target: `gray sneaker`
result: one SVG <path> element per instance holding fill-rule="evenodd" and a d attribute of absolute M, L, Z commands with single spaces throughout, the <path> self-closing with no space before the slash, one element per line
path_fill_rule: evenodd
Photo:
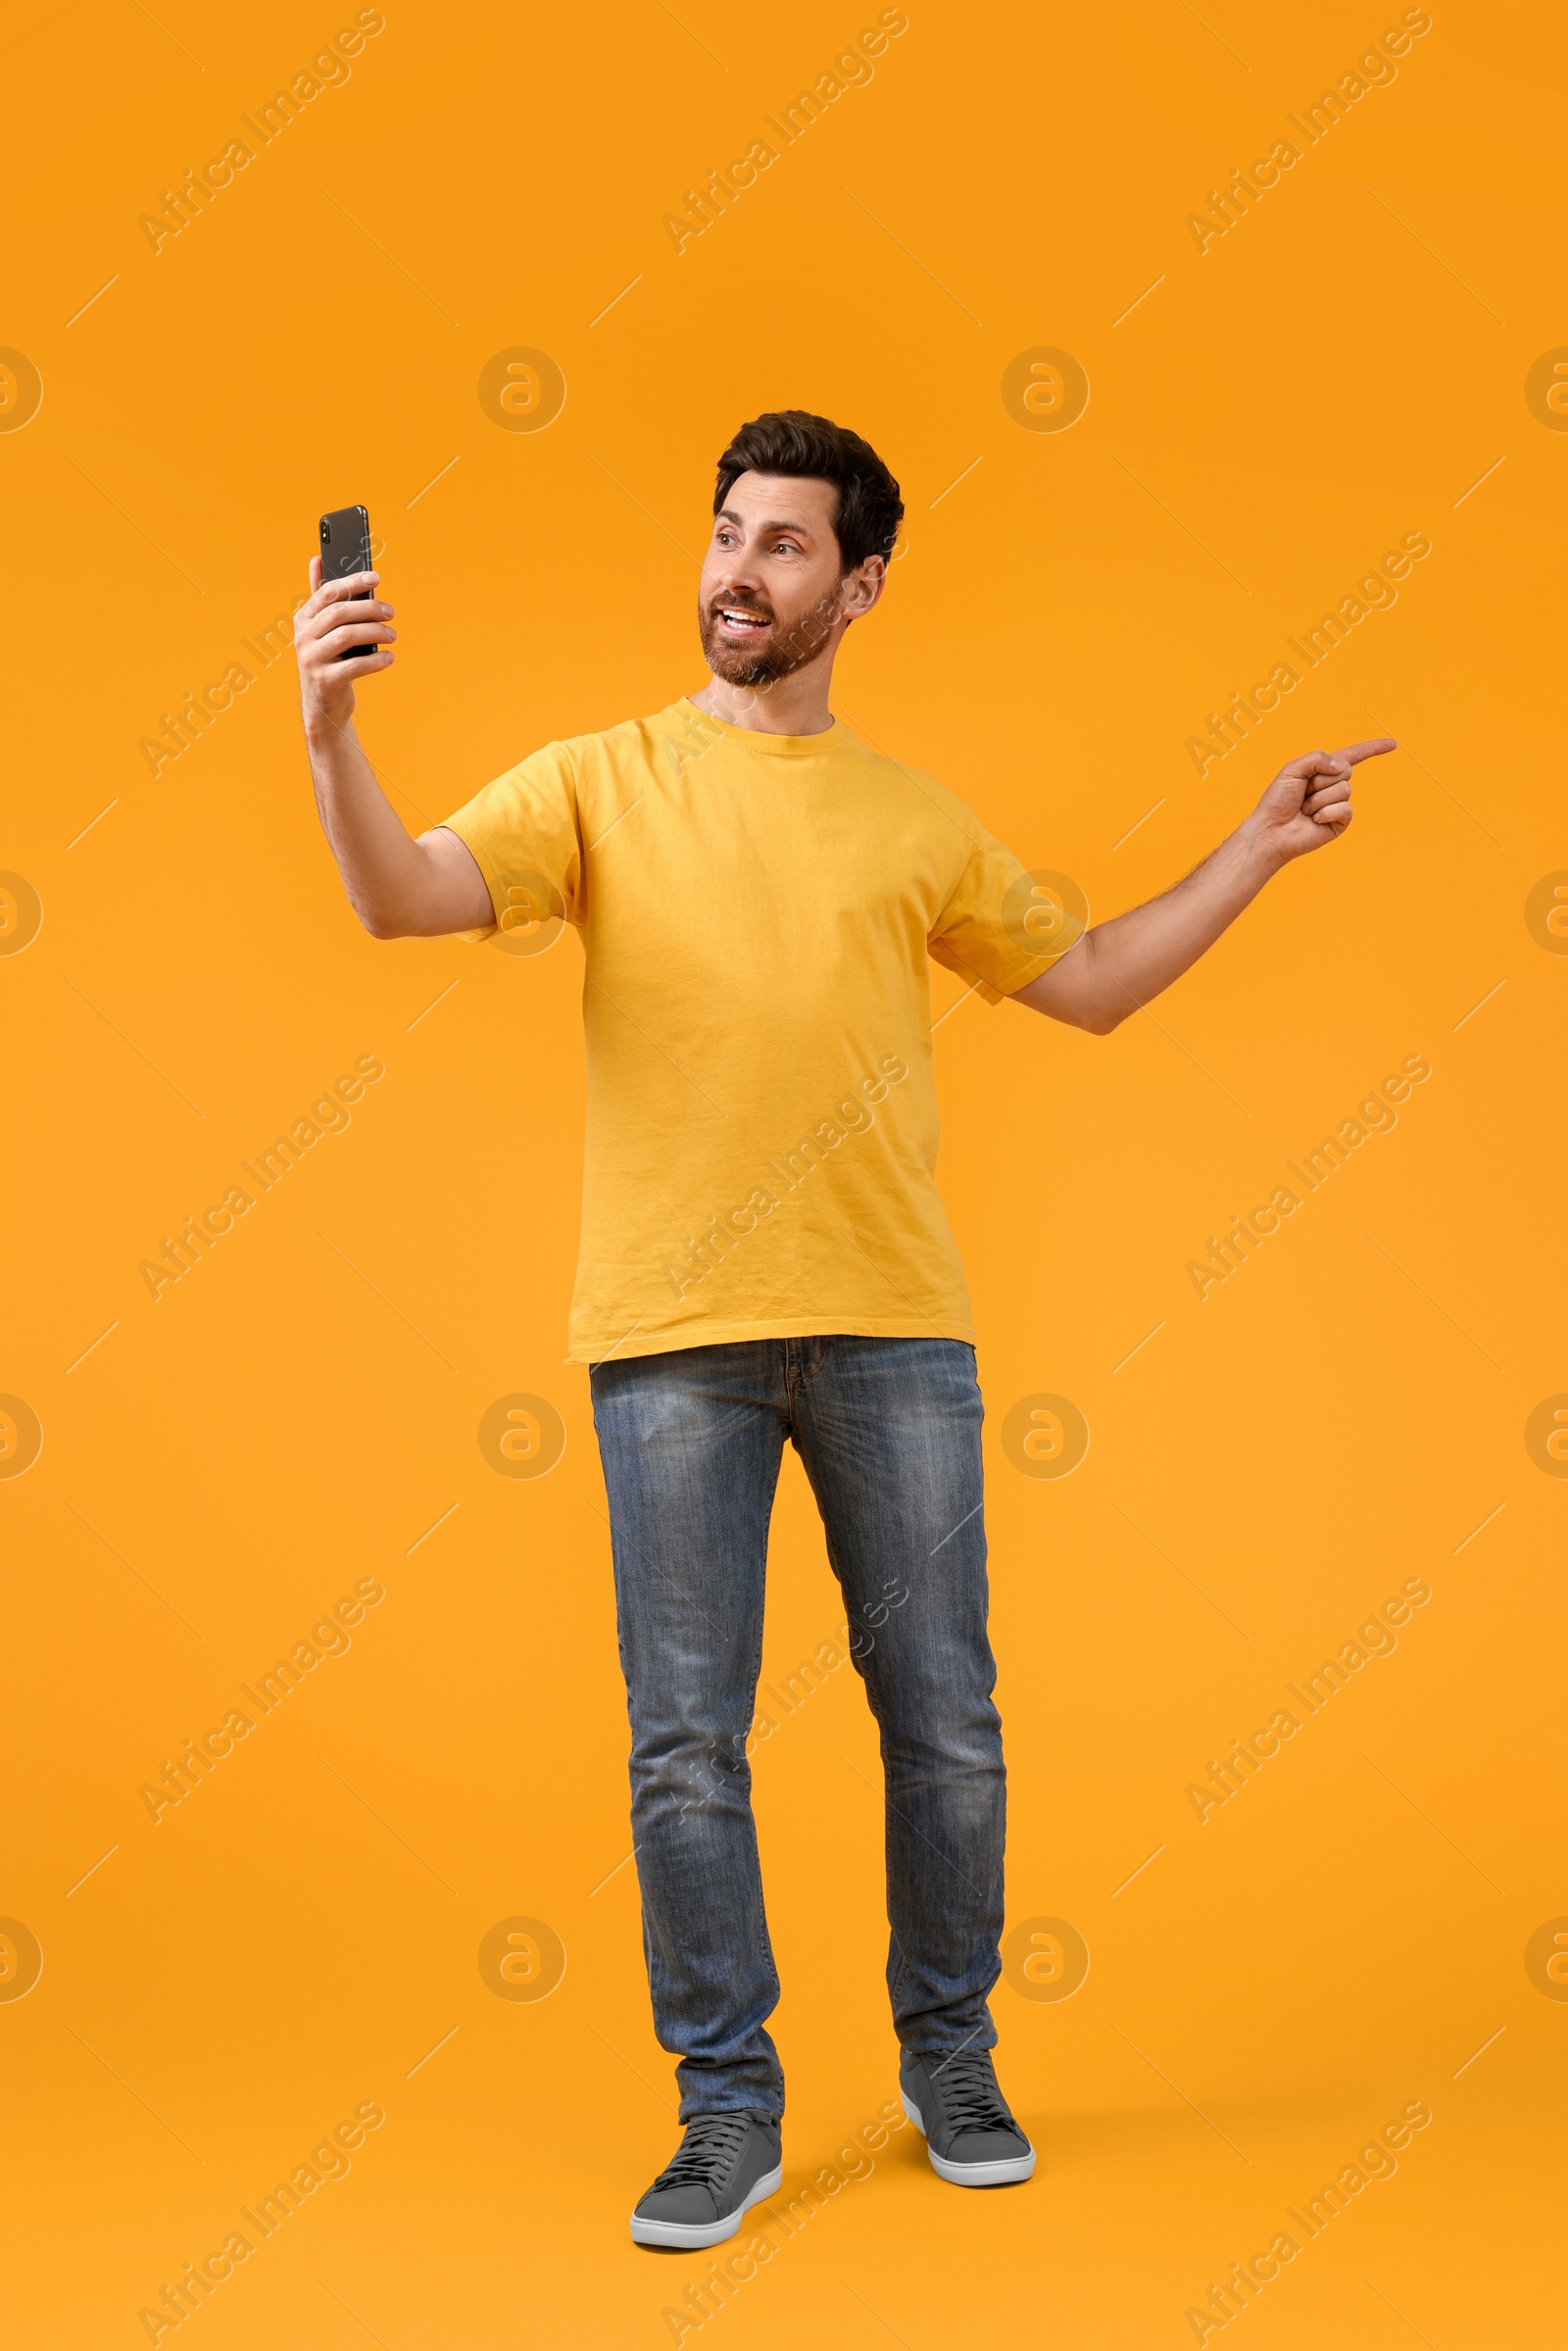
<path fill-rule="evenodd" d="M 632 2239 L 639 2244 L 686 2249 L 704 2249 L 737 2234 L 744 2212 L 778 2189 L 782 2180 L 780 2123 L 758 2110 L 698 2114 L 688 2125 L 678 2153 L 637 2204 L 630 2221 Z"/>
<path fill-rule="evenodd" d="M 941 2179 L 961 2186 L 984 2187 L 1029 2180 L 1035 2168 L 1035 2150 L 1015 2123 L 997 2082 L 991 2055 L 988 2050 L 964 2049 L 949 2056 L 918 2056 L 906 2050 L 901 2052 L 901 2098 L 906 2113 L 926 2137 L 930 2162 Z"/>

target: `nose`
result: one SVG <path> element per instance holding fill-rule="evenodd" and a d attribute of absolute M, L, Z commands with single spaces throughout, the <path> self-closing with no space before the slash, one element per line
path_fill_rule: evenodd
<path fill-rule="evenodd" d="M 743 592 L 756 596 L 760 593 L 760 571 L 754 560 L 743 552 L 732 556 L 728 564 L 719 581 L 719 592 L 723 594 Z"/>

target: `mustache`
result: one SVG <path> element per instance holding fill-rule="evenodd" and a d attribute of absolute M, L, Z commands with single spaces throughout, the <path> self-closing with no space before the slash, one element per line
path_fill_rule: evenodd
<path fill-rule="evenodd" d="M 704 653 L 714 672 L 734 685 L 765 690 L 817 657 L 833 622 L 838 590 L 834 587 L 787 623 L 780 622 L 775 610 L 750 591 L 714 598 L 707 608 L 698 602 Z M 738 641 L 730 644 L 719 634 L 719 612 L 726 609 L 748 612 L 769 623 L 768 644 L 748 648 Z"/>
<path fill-rule="evenodd" d="M 776 616 L 770 607 L 751 594 L 720 596 L 713 600 L 710 607 L 710 616 L 716 619 L 720 612 L 726 610 L 742 611 L 772 621 Z"/>

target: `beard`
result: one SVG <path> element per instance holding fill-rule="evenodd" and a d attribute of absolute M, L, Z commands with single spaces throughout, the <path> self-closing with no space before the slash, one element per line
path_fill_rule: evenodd
<path fill-rule="evenodd" d="M 836 621 L 837 594 L 832 592 L 781 629 L 775 612 L 749 597 L 721 599 L 705 610 L 700 601 L 698 617 L 704 657 L 712 674 L 731 686 L 765 689 L 807 665 L 824 650 Z M 769 641 L 756 648 L 730 643 L 719 635 L 718 613 L 723 608 L 754 612 L 773 623 Z"/>

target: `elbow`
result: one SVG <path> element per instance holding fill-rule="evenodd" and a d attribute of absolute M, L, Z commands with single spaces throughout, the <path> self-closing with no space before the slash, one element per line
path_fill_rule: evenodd
<path fill-rule="evenodd" d="M 1061 960 L 1066 1000 L 1055 1015 L 1093 1036 L 1108 1036 L 1139 1006 L 1110 971 L 1101 969 L 1100 938 L 1094 930 L 1085 933 Z"/>
<path fill-rule="evenodd" d="M 406 926 L 394 916 L 379 909 L 357 907 L 356 911 L 366 932 L 373 939 L 379 941 L 393 940 L 407 935 Z"/>

